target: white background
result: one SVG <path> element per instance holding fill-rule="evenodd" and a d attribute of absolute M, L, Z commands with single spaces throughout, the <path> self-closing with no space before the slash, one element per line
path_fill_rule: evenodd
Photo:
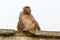
<path fill-rule="evenodd" d="M 0 28 L 5 29 L 13 29 L 17 30 L 17 26 L 19 15 L 19 14 L 22 10 L 23 7 L 27 5 L 31 7 L 32 13 L 32 14 L 35 18 L 39 24 L 41 28 L 41 30 L 52 31 L 60 31 L 60 0 L 0 0 Z"/>

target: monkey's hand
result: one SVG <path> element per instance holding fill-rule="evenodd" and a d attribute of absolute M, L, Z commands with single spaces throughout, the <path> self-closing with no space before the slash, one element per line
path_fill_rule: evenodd
<path fill-rule="evenodd" d="M 25 28 L 28 30 L 31 30 L 35 28 L 35 23 L 33 23 L 29 26 Z"/>

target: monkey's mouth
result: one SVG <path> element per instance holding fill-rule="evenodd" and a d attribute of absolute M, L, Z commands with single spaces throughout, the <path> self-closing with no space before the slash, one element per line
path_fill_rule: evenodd
<path fill-rule="evenodd" d="M 30 15 L 30 12 L 26 12 L 24 13 Z"/>

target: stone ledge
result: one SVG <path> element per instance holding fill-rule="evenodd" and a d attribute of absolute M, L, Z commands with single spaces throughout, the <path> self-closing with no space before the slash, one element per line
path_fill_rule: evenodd
<path fill-rule="evenodd" d="M 0 36 L 12 36 L 16 34 L 14 33 L 18 32 L 12 29 L 0 29 Z"/>
<path fill-rule="evenodd" d="M 56 32 L 57 31 L 30 31 L 29 33 L 34 35 L 30 36 L 32 35 L 27 35 L 24 37 L 28 37 L 26 36 L 31 37 L 29 36 L 33 37 L 37 37 L 48 38 L 59 38 L 60 40 L 60 31 Z M 16 31 L 17 30 L 10 29 L 0 29 L 0 36 L 7 36 L 5 37 L 11 36 L 13 36 L 20 37 L 18 36 L 23 37 L 19 35 L 21 34 Z"/>
<path fill-rule="evenodd" d="M 32 33 L 36 35 L 44 35 L 55 36 L 60 36 L 60 31 L 34 31 L 32 32 L 31 30 L 31 34 Z"/>

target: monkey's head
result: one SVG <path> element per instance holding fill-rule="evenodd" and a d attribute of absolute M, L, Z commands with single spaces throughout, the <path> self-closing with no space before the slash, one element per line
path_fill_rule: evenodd
<path fill-rule="evenodd" d="M 23 12 L 26 14 L 30 14 L 31 12 L 31 10 L 29 6 L 25 6 L 23 9 Z"/>

